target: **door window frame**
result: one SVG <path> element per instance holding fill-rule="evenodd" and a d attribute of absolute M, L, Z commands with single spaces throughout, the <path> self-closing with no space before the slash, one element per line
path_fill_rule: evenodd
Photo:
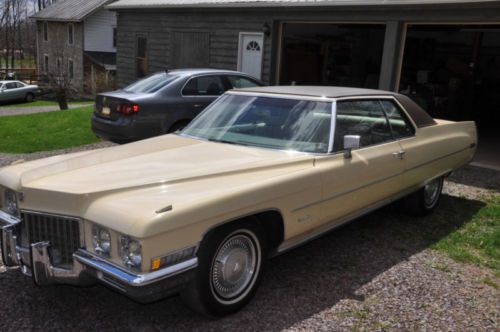
<path fill-rule="evenodd" d="M 413 135 L 401 138 L 394 138 L 391 140 L 363 147 L 356 149 L 356 151 L 374 147 L 379 146 L 383 144 L 388 144 L 401 141 L 406 139 L 410 139 L 416 137 L 417 128 L 413 120 L 406 110 L 397 99 L 395 96 L 389 95 L 369 95 L 367 96 L 351 96 L 345 97 L 333 98 L 334 100 L 332 103 L 332 129 L 330 133 L 330 142 L 331 146 L 329 146 L 328 153 L 330 155 L 335 155 L 342 154 L 344 151 L 333 151 L 335 135 L 336 127 L 337 108 L 337 104 L 339 101 L 360 100 L 389 100 L 395 103 L 401 112 L 403 117 L 407 118 L 408 122 L 413 128 Z M 385 110 L 383 110 L 385 117 L 387 121 L 387 116 Z M 389 126 L 392 135 L 393 135 L 391 127 Z"/>
<path fill-rule="evenodd" d="M 228 87 L 225 82 L 223 75 L 224 74 L 214 73 L 205 73 L 207 74 L 202 74 L 191 76 L 188 78 L 181 88 L 180 93 L 181 96 L 184 97 L 193 98 L 193 97 L 197 98 L 218 97 L 222 95 L 227 91 L 228 91 Z M 222 85 L 225 90 L 219 95 L 185 95 L 184 92 L 185 87 L 194 79 L 196 79 L 201 77 L 205 77 L 207 76 L 215 76 L 219 77 L 220 80 Z"/>

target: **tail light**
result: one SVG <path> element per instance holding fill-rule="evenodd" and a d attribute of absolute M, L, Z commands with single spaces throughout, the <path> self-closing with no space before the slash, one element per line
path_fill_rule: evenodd
<path fill-rule="evenodd" d="M 139 111 L 139 105 L 135 104 L 125 103 L 123 104 L 118 104 L 117 107 L 117 112 L 120 113 L 127 115 L 135 114 L 136 113 Z"/>

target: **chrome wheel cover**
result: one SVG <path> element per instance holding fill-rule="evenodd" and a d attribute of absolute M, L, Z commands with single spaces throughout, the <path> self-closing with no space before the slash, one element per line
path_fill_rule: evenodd
<path fill-rule="evenodd" d="M 439 178 L 428 183 L 424 188 L 424 202 L 426 207 L 430 208 L 436 203 L 440 193 L 441 187 L 441 179 Z"/>
<path fill-rule="evenodd" d="M 211 273 L 211 280 L 212 290 L 215 296 L 220 302 L 230 304 L 238 301 L 248 294 L 257 276 L 261 257 L 260 249 L 258 241 L 253 233 L 247 231 L 234 233 L 227 237 L 222 243 L 216 253 L 212 264 Z"/>

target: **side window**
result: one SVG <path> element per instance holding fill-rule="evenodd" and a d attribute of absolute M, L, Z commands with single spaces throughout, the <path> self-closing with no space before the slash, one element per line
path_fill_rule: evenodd
<path fill-rule="evenodd" d="M 48 41 L 48 22 L 44 21 L 46 22 L 43 22 L 43 39 L 44 41 Z"/>
<path fill-rule="evenodd" d="M 225 90 L 221 78 L 218 76 L 203 76 L 201 77 L 197 77 L 190 80 L 183 89 L 182 94 L 186 96 L 212 96 L 221 95 Z"/>
<path fill-rule="evenodd" d="M 16 87 L 18 88 L 22 88 L 26 86 L 24 84 L 20 82 L 16 82 Z"/>
<path fill-rule="evenodd" d="M 393 101 L 389 100 L 381 100 L 380 102 L 386 114 L 390 124 L 394 138 L 398 139 L 415 135 L 415 131 L 409 120 L 403 113 L 400 109 Z"/>
<path fill-rule="evenodd" d="M 10 83 L 8 83 L 5 85 L 5 89 L 13 89 L 17 88 L 17 84 L 14 82 Z"/>
<path fill-rule="evenodd" d="M 361 138 L 360 143 L 362 148 L 363 147 L 379 144 L 393 140 L 393 137 L 388 122 L 381 105 L 378 100 L 351 100 L 347 101 L 339 101 L 337 104 L 337 113 L 335 134 L 334 143 L 334 151 L 343 151 L 343 139 L 345 135 L 359 135 Z"/>
<path fill-rule="evenodd" d="M 69 23 L 68 26 L 68 43 L 69 45 L 73 45 L 74 43 L 74 25 L 71 23 Z"/>
<path fill-rule="evenodd" d="M 145 77 L 148 71 L 148 60 L 147 43 L 147 39 L 144 37 L 137 37 L 136 44 L 136 77 L 139 78 Z"/>
<path fill-rule="evenodd" d="M 245 77 L 235 76 L 228 76 L 229 81 L 232 87 L 236 89 L 241 88 L 255 87 L 260 86 L 258 83 L 252 80 Z"/>

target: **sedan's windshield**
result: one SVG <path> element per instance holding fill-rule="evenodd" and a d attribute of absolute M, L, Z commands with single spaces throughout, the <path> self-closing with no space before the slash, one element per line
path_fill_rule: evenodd
<path fill-rule="evenodd" d="M 226 94 L 220 98 L 195 119 L 181 134 L 212 141 L 284 150 L 292 150 L 315 153 L 326 153 L 328 149 L 329 137 L 331 125 L 331 103 L 323 101 L 303 100 L 283 98 L 265 97 L 230 94 Z"/>
<path fill-rule="evenodd" d="M 123 89 L 128 92 L 143 93 L 153 93 L 164 87 L 177 78 L 177 76 L 165 73 L 157 73 L 140 80 L 133 83 L 125 88 Z"/>

